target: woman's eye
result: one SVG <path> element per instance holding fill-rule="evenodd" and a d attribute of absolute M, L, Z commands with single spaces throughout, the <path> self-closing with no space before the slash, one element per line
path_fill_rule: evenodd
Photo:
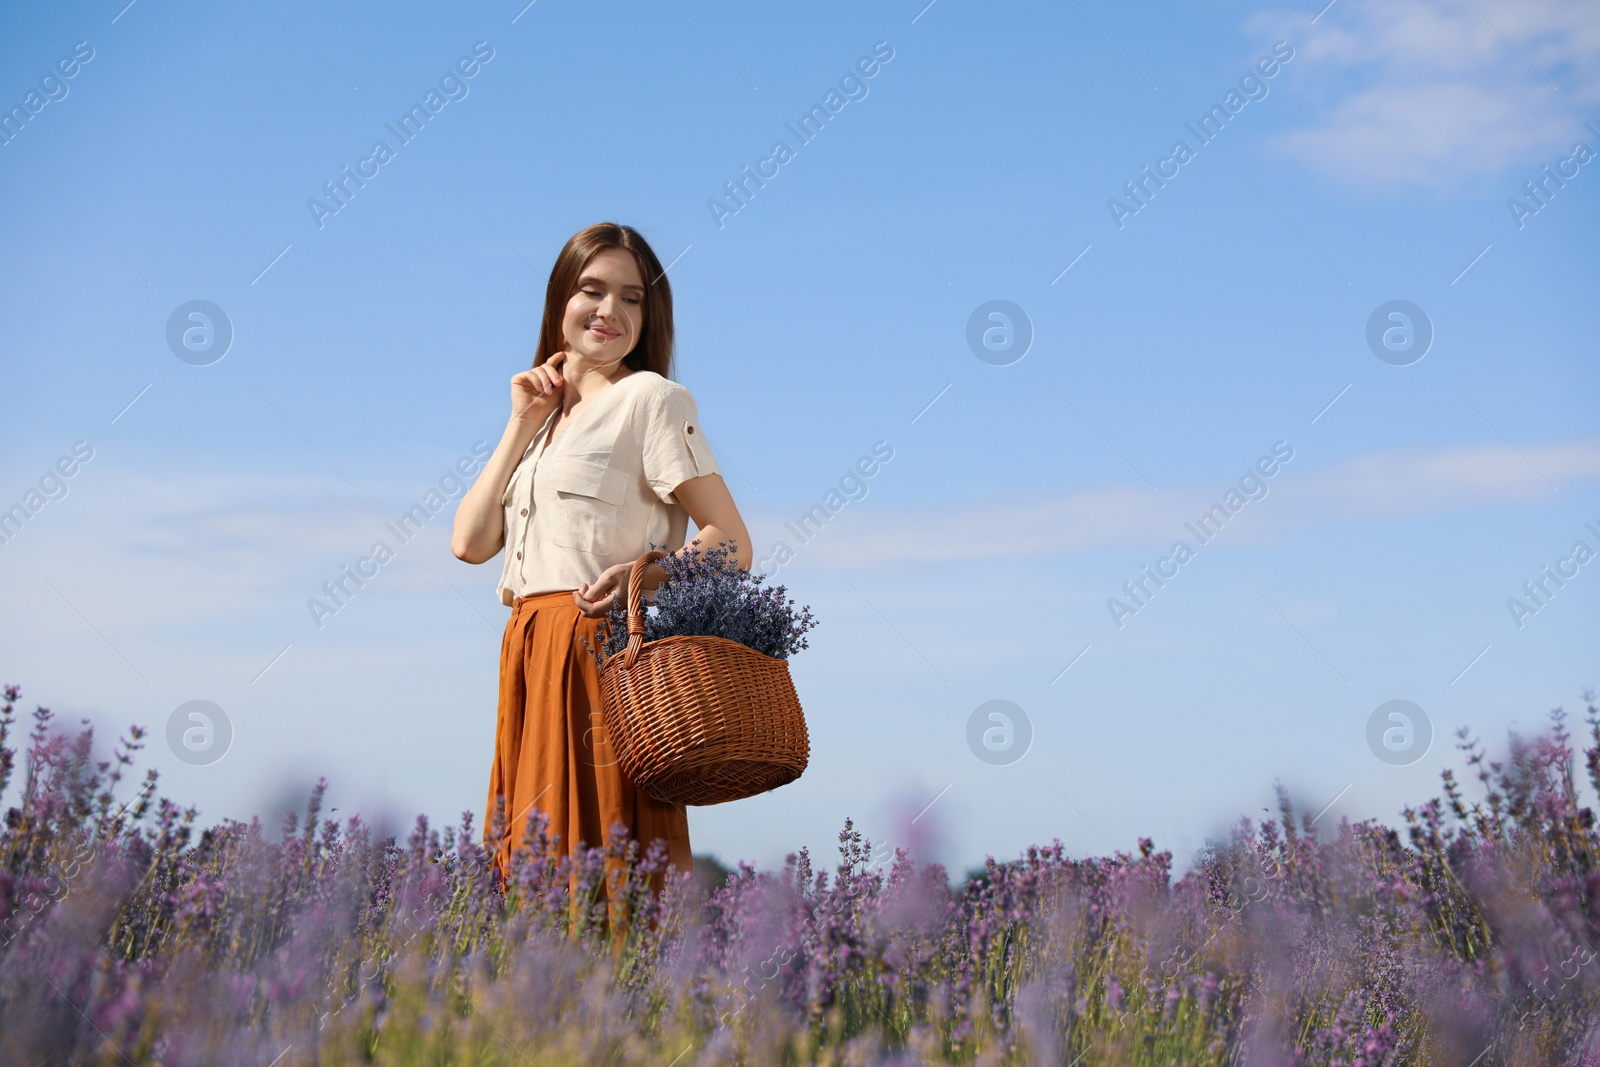
<path fill-rule="evenodd" d="M 583 289 L 579 291 L 585 295 L 599 297 L 601 294 L 596 291 L 589 289 Z"/>
<path fill-rule="evenodd" d="M 637 298 L 625 298 L 628 303 L 636 305 L 640 304 L 641 300 Z"/>

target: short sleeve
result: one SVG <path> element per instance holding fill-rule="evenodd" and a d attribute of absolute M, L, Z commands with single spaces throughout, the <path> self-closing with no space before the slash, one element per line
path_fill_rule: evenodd
<path fill-rule="evenodd" d="M 693 478 L 720 472 L 699 422 L 696 403 L 691 393 L 679 383 L 668 381 L 667 387 L 652 393 L 645 405 L 643 435 L 643 467 L 645 478 L 659 498 L 669 504 L 678 502 L 672 493 L 680 484 Z"/>

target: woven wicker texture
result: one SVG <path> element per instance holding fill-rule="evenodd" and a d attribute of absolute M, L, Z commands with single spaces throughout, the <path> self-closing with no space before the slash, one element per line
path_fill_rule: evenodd
<path fill-rule="evenodd" d="M 808 763 L 809 745 L 805 721 L 786 661 L 765 655 L 736 642 L 713 636 L 675 636 L 645 643 L 641 599 L 643 568 L 668 553 L 653 550 L 635 560 L 628 585 L 628 647 L 606 659 L 600 669 L 606 730 L 621 769 L 635 785 L 656 798 L 681 804 L 708 805 L 739 799 L 774 789 L 800 777 Z"/>

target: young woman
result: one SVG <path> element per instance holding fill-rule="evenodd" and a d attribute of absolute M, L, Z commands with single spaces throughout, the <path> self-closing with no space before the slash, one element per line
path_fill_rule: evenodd
<path fill-rule="evenodd" d="M 671 379 L 674 339 L 670 286 L 656 256 L 637 230 L 602 222 L 576 233 L 563 247 L 550 274 L 534 367 L 511 378 L 511 415 L 501 440 L 455 515 L 451 551 L 466 563 L 483 564 L 505 549 L 499 596 L 512 610 L 502 642 L 497 733 L 483 826 L 502 875 L 535 806 L 545 812 L 563 851 L 610 842 L 612 822 L 622 823 L 643 852 L 654 838 L 665 839 L 671 865 L 683 872 L 693 867 L 685 810 L 637 790 L 620 772 L 604 729 L 598 673 L 590 653 L 607 610 L 624 600 L 631 564 L 654 543 L 683 552 L 689 518 L 703 547 L 734 540 L 739 567 L 749 569 L 752 555 L 747 531 L 711 453 L 690 392 Z M 497 804 L 503 804 L 505 833 L 495 842 L 488 834 Z M 644 589 L 652 592 L 666 575 L 654 562 L 644 573 Z"/>

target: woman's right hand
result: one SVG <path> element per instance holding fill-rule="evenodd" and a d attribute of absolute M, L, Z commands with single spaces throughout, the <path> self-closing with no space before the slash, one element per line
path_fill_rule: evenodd
<path fill-rule="evenodd" d="M 511 380 L 512 420 L 540 425 L 562 401 L 564 380 L 560 369 L 566 358 L 565 351 L 558 351 L 550 356 L 545 363 L 516 375 Z"/>

